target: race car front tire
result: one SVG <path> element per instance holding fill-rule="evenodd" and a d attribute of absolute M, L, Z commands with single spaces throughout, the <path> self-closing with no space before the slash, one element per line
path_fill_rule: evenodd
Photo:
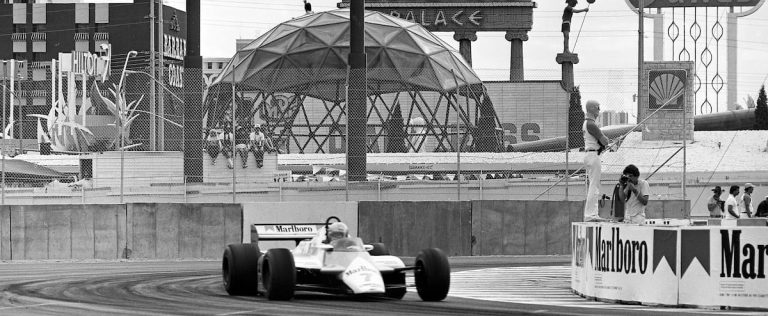
<path fill-rule="evenodd" d="M 289 300 L 293 297 L 296 281 L 296 272 L 294 258 L 290 250 L 282 248 L 277 249 L 271 249 L 267 251 L 263 260 L 262 267 L 262 279 L 265 295 L 270 300 Z"/>
<path fill-rule="evenodd" d="M 423 301 L 440 301 L 446 298 L 450 285 L 450 268 L 447 257 L 440 249 L 434 248 L 429 248 L 421 251 L 417 256 L 415 260 L 415 270 L 414 272 L 417 290 L 418 294 Z"/>
<path fill-rule="evenodd" d="M 258 282 L 257 265 L 261 253 L 257 244 L 229 244 L 224 252 L 222 262 L 222 275 L 226 292 L 230 295 L 251 295 L 256 294 Z"/>

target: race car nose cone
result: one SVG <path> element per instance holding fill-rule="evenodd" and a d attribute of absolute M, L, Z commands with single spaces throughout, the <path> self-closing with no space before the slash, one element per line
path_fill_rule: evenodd
<path fill-rule="evenodd" d="M 342 274 L 342 280 L 355 294 L 374 293 L 385 293 L 385 286 L 379 270 L 370 262 L 361 258 L 356 258 L 349 264 L 347 268 Z"/>

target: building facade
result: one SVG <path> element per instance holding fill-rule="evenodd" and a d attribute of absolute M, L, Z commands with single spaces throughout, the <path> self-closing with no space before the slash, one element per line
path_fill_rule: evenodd
<path fill-rule="evenodd" d="M 98 55 L 104 53 L 105 47 L 111 47 L 111 81 L 116 84 L 124 67 L 138 72 L 126 76 L 125 83 L 127 95 L 144 95 L 148 101 L 151 82 L 151 22 L 156 21 L 155 41 L 157 81 L 164 84 L 166 88 L 158 87 L 155 108 L 160 115 L 164 115 L 174 121 L 183 119 L 183 103 L 167 93 L 180 95 L 183 87 L 184 57 L 186 53 L 186 12 L 167 6 L 162 6 L 162 19 L 160 19 L 161 8 L 155 4 L 154 20 L 151 15 L 150 0 L 136 0 L 132 3 L 66 3 L 66 1 L 2 0 L 0 4 L 0 49 L 0 60 L 14 60 L 23 61 L 24 69 L 16 74 L 15 113 L 23 131 L 14 135 L 25 139 L 36 138 L 37 132 L 36 118 L 29 118 L 27 114 L 47 114 L 53 106 L 51 80 L 56 73 L 51 69 L 52 59 L 59 59 L 59 53 L 88 52 Z M 137 119 L 131 131 L 132 135 L 147 135 L 149 119 L 145 116 Z M 164 137 L 173 138 L 176 133 L 183 136 L 182 129 L 174 130 L 172 125 Z M 138 109 L 148 111 L 153 107 L 147 101 L 141 102 Z M 137 51 L 136 55 L 130 57 L 126 65 L 126 57 L 130 51 Z M 78 103 L 83 101 L 78 94 Z M 161 59 L 164 67 L 159 67 Z"/>

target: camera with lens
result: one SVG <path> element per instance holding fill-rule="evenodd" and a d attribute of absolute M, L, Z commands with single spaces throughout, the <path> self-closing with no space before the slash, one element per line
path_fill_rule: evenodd
<path fill-rule="evenodd" d="M 629 180 L 629 177 L 625 175 L 622 175 L 619 180 L 619 181 L 622 185 L 626 185 Z"/>

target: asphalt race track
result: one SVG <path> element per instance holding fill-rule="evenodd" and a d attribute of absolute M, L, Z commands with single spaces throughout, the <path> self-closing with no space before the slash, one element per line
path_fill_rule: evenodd
<path fill-rule="evenodd" d="M 269 301 L 261 297 L 232 297 L 227 295 L 222 286 L 219 261 L 130 261 L 125 262 L 42 262 L 0 263 L 0 315 L 231 315 L 460 315 L 561 314 L 593 315 L 597 312 L 601 314 L 658 314 L 659 310 L 650 311 L 603 308 L 598 310 L 587 307 L 566 307 L 477 300 L 449 296 L 444 302 L 422 302 L 413 288 L 409 288 L 408 293 L 403 300 L 375 298 L 360 298 L 299 292 L 292 301 Z M 564 265 L 562 258 L 546 259 L 507 259 L 474 257 L 470 259 L 451 259 L 453 272 L 467 271 L 491 267 Z M 679 312 L 696 312 L 669 308 L 668 313 Z"/>

